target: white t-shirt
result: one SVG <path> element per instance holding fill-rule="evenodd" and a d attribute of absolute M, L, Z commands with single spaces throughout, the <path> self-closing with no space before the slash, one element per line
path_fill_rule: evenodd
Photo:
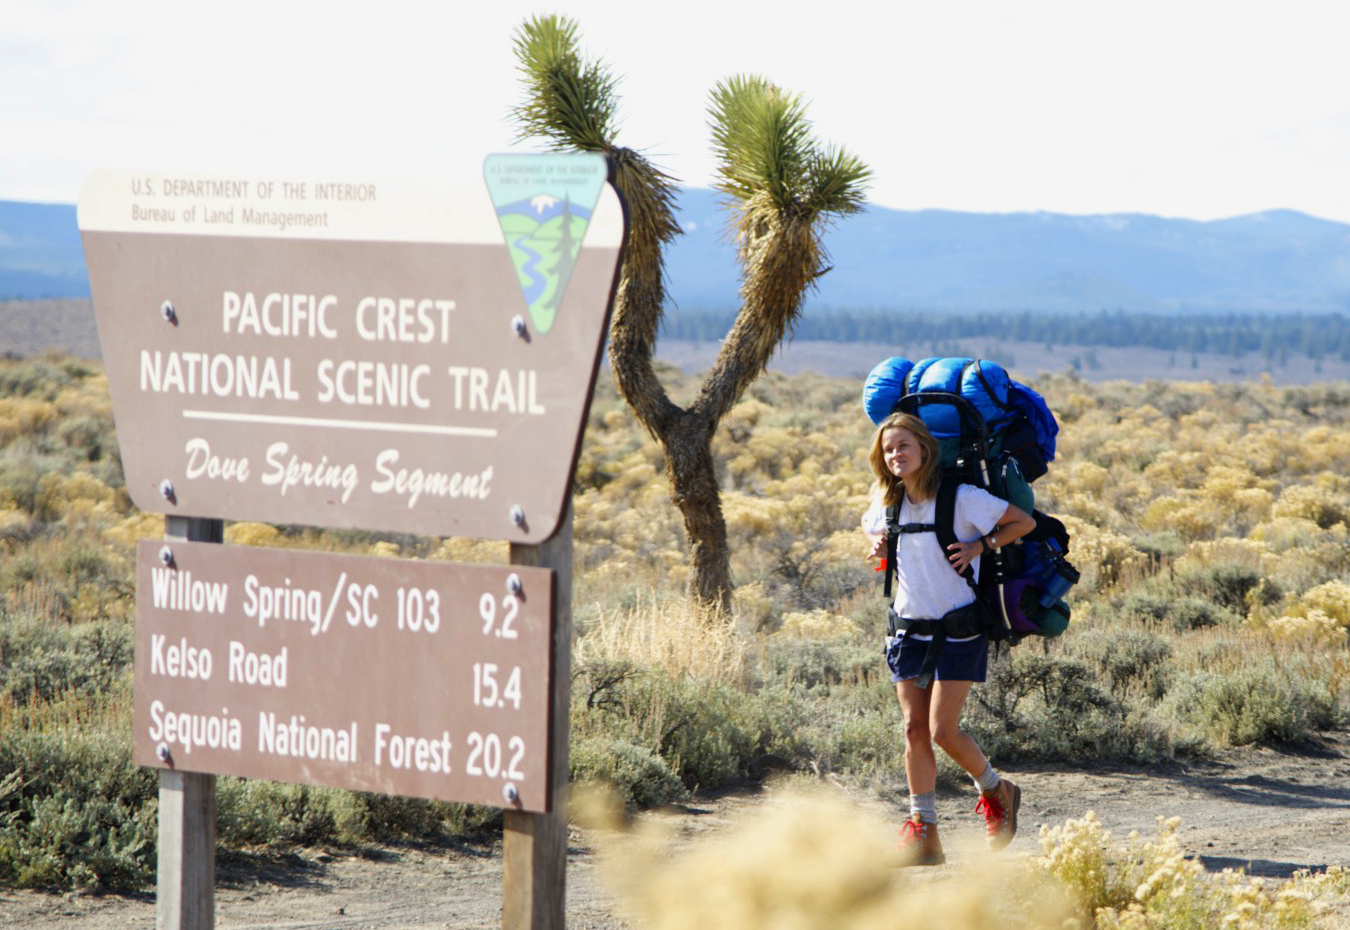
<path fill-rule="evenodd" d="M 974 593 L 964 578 L 956 572 L 938 543 L 934 533 L 901 533 L 897 545 L 897 583 L 893 606 L 899 617 L 916 620 L 933 620 L 974 601 Z M 972 541 L 989 534 L 1007 510 L 1009 503 L 972 484 L 958 487 L 955 506 L 954 529 L 957 540 Z M 899 524 L 913 523 L 931 524 L 935 522 L 936 498 L 915 505 L 906 499 L 901 502 Z M 863 530 L 874 535 L 885 535 L 885 505 L 876 499 L 863 518 Z M 971 563 L 978 576 L 979 557 Z"/>

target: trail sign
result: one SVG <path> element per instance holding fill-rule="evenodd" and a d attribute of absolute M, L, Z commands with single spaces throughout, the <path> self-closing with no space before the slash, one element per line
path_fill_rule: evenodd
<path fill-rule="evenodd" d="M 138 508 L 161 513 L 539 542 L 554 534 L 570 487 L 611 303 L 624 229 L 623 207 L 608 181 L 606 160 L 596 155 L 497 155 L 485 162 L 485 184 L 474 186 L 104 171 L 91 177 L 80 198 L 79 217 L 128 490 Z"/>
<path fill-rule="evenodd" d="M 133 762 L 165 769 L 244 776 L 537 811 L 549 810 L 549 721 L 554 571 L 548 569 L 413 561 L 184 542 L 138 543 Z"/>

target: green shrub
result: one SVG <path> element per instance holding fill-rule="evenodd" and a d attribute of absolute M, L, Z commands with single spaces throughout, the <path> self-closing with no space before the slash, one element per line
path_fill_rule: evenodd
<path fill-rule="evenodd" d="M 782 692 L 752 691 L 653 669 L 633 670 L 619 674 L 609 664 L 582 668 L 574 678 L 574 695 L 587 694 L 584 700 L 573 699 L 573 741 L 616 739 L 660 756 L 685 787 L 692 790 L 718 790 L 762 774 L 765 767 L 792 766 L 804 753 L 793 737 L 795 723 L 804 712 L 802 701 L 784 700 Z"/>
<path fill-rule="evenodd" d="M 884 668 L 880 639 L 842 639 L 818 640 L 790 637 L 771 637 L 763 649 L 763 667 L 761 676 L 764 681 L 781 681 L 799 684 L 809 691 L 820 690 L 826 694 L 839 685 L 855 686 L 872 684 L 882 679 Z"/>
<path fill-rule="evenodd" d="M 57 437 L 70 451 L 72 456 L 86 463 L 98 463 L 117 453 L 118 448 L 111 418 L 80 415 L 64 420 L 57 430 Z"/>
<path fill-rule="evenodd" d="M 1134 547 L 1148 556 L 1152 564 L 1156 565 L 1166 560 L 1174 559 L 1184 551 L 1185 543 L 1175 531 L 1168 530 L 1160 532 L 1138 536 L 1132 540 Z"/>
<path fill-rule="evenodd" d="M 39 506 L 42 501 L 40 486 L 42 477 L 49 473 L 62 471 L 64 463 L 57 457 L 41 453 L 26 439 L 18 439 L 11 443 L 0 452 L 0 500 L 11 499 L 20 509 L 44 523 L 50 522 L 55 515 L 49 512 L 40 512 Z"/>
<path fill-rule="evenodd" d="M 887 689 L 879 693 L 883 699 L 868 711 L 840 714 L 834 718 L 826 717 L 813 733 L 809 745 L 820 761 L 812 767 L 822 772 L 837 772 L 879 782 L 883 786 L 903 784 L 905 776 L 904 761 L 905 748 L 902 715 L 893 690 Z"/>
<path fill-rule="evenodd" d="M 427 842 L 449 835 L 476 835 L 501 825 L 500 809 L 417 798 L 354 792 L 338 789 L 222 776 L 217 782 L 218 841 L 224 848 L 267 847 L 282 849 L 294 846 L 335 845 L 413 840 Z"/>
<path fill-rule="evenodd" d="M 580 739 L 569 747 L 570 779 L 575 782 L 600 782 L 614 790 L 629 810 L 659 807 L 685 799 L 688 795 L 687 789 L 663 758 L 647 748 L 635 745 L 622 739 L 594 736 Z"/>
<path fill-rule="evenodd" d="M 125 890 L 140 888 L 152 879 L 156 855 L 158 781 L 151 771 L 130 765 L 130 741 L 124 733 L 38 733 L 13 728 L 0 735 L 0 770 L 9 773 L 0 784 L 0 881 L 17 886 Z"/>
<path fill-rule="evenodd" d="M 27 397 L 49 401 L 54 400 L 63 389 L 90 376 L 94 370 L 89 364 L 73 358 L 53 356 L 46 358 L 29 359 L 0 363 L 0 397 L 12 396 Z"/>
<path fill-rule="evenodd" d="M 1162 624 L 1177 632 L 1182 632 L 1216 626 L 1233 626 L 1241 622 L 1241 617 L 1227 608 L 1202 598 L 1149 591 L 1132 591 L 1121 597 L 1119 610 L 1124 617 L 1139 622 Z"/>
<path fill-rule="evenodd" d="M 21 707 L 34 699 L 48 703 L 61 697 L 98 695 L 109 693 L 133 661 L 132 628 L 123 623 L 105 622 L 68 626 L 35 619 L 13 617 L 0 613 L 5 622 L 0 625 L 0 696 Z"/>
<path fill-rule="evenodd" d="M 1168 753 L 1167 735 L 1141 713 L 1104 691 L 1102 679 L 1088 661 L 1063 654 L 1058 646 L 1043 651 L 1023 644 L 990 665 L 988 681 L 972 689 L 963 724 L 990 757 L 1004 762 L 1035 759 L 1052 760 L 1079 760 L 1083 758 L 1152 761 Z"/>
<path fill-rule="evenodd" d="M 1153 632 L 1136 629 L 1109 629 L 1088 627 L 1065 640 L 1064 646 L 1069 653 L 1083 658 L 1097 667 L 1107 683 L 1107 690 L 1113 695 L 1138 695 L 1152 701 L 1160 700 L 1166 692 L 1172 679 L 1170 660 L 1173 656 L 1173 649 L 1163 637 Z"/>
<path fill-rule="evenodd" d="M 223 778 L 217 780 L 217 810 L 218 838 L 225 846 L 279 846 L 310 845 L 334 841 L 337 837 L 337 826 L 332 800 L 334 792 L 328 789 L 262 780 Z"/>
<path fill-rule="evenodd" d="M 1244 616 L 1252 604 L 1253 596 L 1259 597 L 1259 603 L 1268 605 L 1277 602 L 1283 595 L 1280 587 L 1249 566 L 1225 562 L 1219 562 L 1179 575 L 1176 582 L 1178 588 L 1206 601 L 1217 605 L 1238 616 Z"/>
<path fill-rule="evenodd" d="M 1298 743 L 1309 739 L 1318 731 L 1331 728 L 1344 719 L 1344 711 L 1339 708 L 1326 683 L 1310 668 L 1281 669 L 1268 659 L 1257 666 L 1240 668 L 1231 672 L 1197 671 L 1181 680 L 1169 695 L 1167 705 L 1175 717 L 1196 727 L 1219 746 L 1241 746 L 1259 742 Z"/>

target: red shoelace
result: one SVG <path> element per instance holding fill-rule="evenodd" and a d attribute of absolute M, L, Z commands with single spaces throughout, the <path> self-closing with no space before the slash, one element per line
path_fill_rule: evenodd
<path fill-rule="evenodd" d="M 985 820 L 988 834 L 992 836 L 1000 832 L 1003 828 L 1006 821 L 1006 814 L 1001 804 L 995 799 L 982 796 L 975 807 L 976 812 L 982 814 Z"/>
<path fill-rule="evenodd" d="M 906 843 L 913 842 L 919 842 L 927 838 L 927 824 L 910 820 L 906 820 L 903 824 L 900 830 L 901 840 Z"/>

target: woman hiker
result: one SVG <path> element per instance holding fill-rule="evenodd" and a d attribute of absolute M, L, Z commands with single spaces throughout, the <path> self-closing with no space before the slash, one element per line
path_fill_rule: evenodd
<path fill-rule="evenodd" d="M 935 744 L 972 777 L 982 794 L 975 810 L 984 817 L 991 849 L 1003 849 L 1016 833 L 1021 789 L 995 772 L 977 743 L 959 727 L 961 711 L 973 683 L 986 680 L 988 641 L 984 635 L 950 635 L 940 644 L 930 683 L 920 673 L 931 645 L 931 631 L 947 617 L 946 631 L 965 633 L 957 617 L 969 613 L 976 595 L 960 572 L 970 565 L 977 573 L 980 554 L 1015 541 L 1035 529 L 1035 518 L 980 488 L 962 484 L 956 494 L 954 527 L 957 541 L 944 553 L 933 532 L 907 532 L 899 534 L 895 564 L 897 588 L 892 607 L 900 627 L 887 641 L 886 658 L 905 720 L 905 763 L 912 815 L 901 829 L 901 848 L 910 855 L 910 864 L 939 864 L 945 861 L 938 833 L 935 796 L 936 768 Z M 884 557 L 886 550 L 886 508 L 899 506 L 899 524 L 933 524 L 940 476 L 938 444 L 919 417 L 897 412 L 880 423 L 868 457 L 876 479 L 871 507 L 862 519 L 862 528 L 872 541 L 869 558 Z"/>

